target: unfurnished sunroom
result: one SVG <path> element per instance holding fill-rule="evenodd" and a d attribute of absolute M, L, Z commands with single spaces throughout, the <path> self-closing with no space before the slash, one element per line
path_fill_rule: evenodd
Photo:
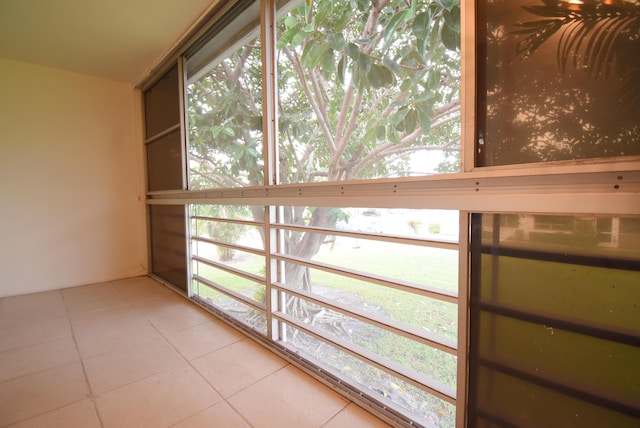
<path fill-rule="evenodd" d="M 628 0 L 546 1 L 367 0 L 237 1 L 220 2 L 178 42 L 137 86 L 139 91 L 150 275 L 271 349 L 389 423 L 399 426 L 581 426 L 637 426 L 640 416 L 640 226 L 640 2 Z"/>

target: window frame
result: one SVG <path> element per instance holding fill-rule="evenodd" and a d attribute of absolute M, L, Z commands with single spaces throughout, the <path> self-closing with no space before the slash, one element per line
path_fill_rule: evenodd
<path fill-rule="evenodd" d="M 343 200 L 351 207 L 454 209 L 459 211 L 458 358 L 456 427 L 466 426 L 466 406 L 468 374 L 469 312 L 471 213 L 583 214 L 640 216 L 640 157 L 629 157 L 483 167 L 476 167 L 477 114 L 478 104 L 477 52 L 478 34 L 476 21 L 478 8 L 475 1 L 461 1 L 461 169 L 459 173 L 419 177 L 282 185 L 275 184 L 278 175 L 276 118 L 277 106 L 275 47 L 276 0 L 261 0 L 260 4 L 263 65 L 263 149 L 265 172 L 263 186 L 192 191 L 185 189 L 147 193 L 147 205 L 187 205 L 193 203 L 212 203 L 267 206 L 265 221 L 265 253 L 270 255 L 279 244 L 274 220 L 278 215 L 278 206 L 293 204 L 332 207 Z M 180 89 L 181 129 L 185 140 L 185 101 L 186 69 L 183 55 L 196 38 L 192 35 L 173 59 L 177 58 L 179 66 Z M 276 259 L 266 263 L 267 292 L 266 305 L 268 314 L 278 310 L 277 292 L 268 285 L 276 280 Z M 275 321 L 268 326 L 267 343 L 296 361 L 294 356 L 273 341 L 281 334 Z M 186 159 L 186 144 L 183 143 L 183 171 L 185 183 L 188 166 Z M 219 9 L 207 25 L 223 16 Z M 187 238 L 187 256 L 190 261 L 191 251 Z M 191 264 L 187 263 L 190 278 Z M 237 325 L 232 318 L 226 321 Z M 303 362 L 296 362 L 306 368 Z"/>

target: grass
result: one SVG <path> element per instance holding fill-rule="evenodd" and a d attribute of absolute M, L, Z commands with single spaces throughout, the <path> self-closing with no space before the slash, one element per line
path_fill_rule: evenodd
<path fill-rule="evenodd" d="M 325 245 L 312 260 L 427 286 L 457 291 L 457 253 L 454 251 L 345 238 L 337 238 L 333 245 Z M 360 309 L 453 339 L 457 337 L 457 305 L 319 270 L 311 269 L 312 289 L 328 298 L 333 298 L 350 307 L 357 305 Z M 356 327 L 348 338 L 353 343 L 454 388 L 456 380 L 456 358 L 446 353 L 356 320 L 342 317 L 344 322 Z M 403 401 L 410 411 L 417 412 L 430 421 L 439 420 L 438 425 L 451 426 L 456 411 L 444 402 L 345 353 L 333 351 L 323 357 L 315 358 L 329 363 L 349 377 L 387 397 Z M 200 275 L 248 297 L 255 297 L 261 285 L 200 263 L 198 267 Z M 257 257 L 238 257 L 228 263 L 235 268 L 254 273 L 264 271 L 264 259 Z M 206 287 L 200 287 L 200 295 L 222 306 L 234 304 L 229 299 Z M 336 334 L 326 323 L 327 333 Z M 303 349 L 307 353 L 313 354 L 313 349 Z"/>
<path fill-rule="evenodd" d="M 640 281 L 638 272 L 502 257 L 498 264 L 496 297 L 499 302 L 518 307 L 602 325 L 616 329 L 637 330 L 637 321 L 640 310 L 637 298 L 637 285 Z M 448 290 L 457 290 L 458 252 L 445 250 L 338 237 L 332 245 L 324 245 L 313 260 L 395 279 Z M 457 305 L 311 268 L 312 288 L 314 292 L 347 306 L 388 318 L 453 339 L 457 339 Z M 344 352 L 310 338 L 294 343 L 301 351 L 341 372 L 347 377 L 401 405 L 437 426 L 454 426 L 455 409 L 442 401 L 375 368 Z M 343 317 L 342 320 L 358 326 L 347 338 L 353 343 L 452 387 L 456 384 L 456 357 L 367 324 Z M 520 331 L 514 333 L 515 324 L 507 324 L 490 334 L 499 335 L 508 332 L 518 338 L 517 342 L 503 338 L 507 354 L 527 362 L 535 351 L 528 348 L 532 340 L 543 343 L 550 330 L 526 322 Z M 590 366 L 599 366 L 600 349 L 592 343 L 578 345 L 576 340 L 588 340 L 587 336 L 575 339 L 560 331 L 550 339 L 564 338 L 567 344 L 559 352 L 573 355 L 573 347 L 587 352 L 589 358 L 572 357 L 564 360 L 574 362 L 558 372 L 570 376 L 578 376 Z M 206 266 L 200 266 L 200 274 L 248 297 L 256 297 L 264 286 Z M 264 272 L 264 258 L 238 257 L 229 264 L 236 268 L 255 273 Z M 491 293 L 491 256 L 484 256 L 482 271 L 482 292 L 486 299 Z M 638 357 L 624 352 L 616 357 L 621 360 Z M 614 364 L 608 374 L 623 378 Z M 325 325 L 328 334 L 342 334 Z M 218 293 L 205 291 L 212 296 Z"/>

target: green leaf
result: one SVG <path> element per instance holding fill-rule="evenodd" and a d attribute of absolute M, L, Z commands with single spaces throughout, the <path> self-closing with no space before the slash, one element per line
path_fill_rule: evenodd
<path fill-rule="evenodd" d="M 334 50 L 339 51 L 343 50 L 345 46 L 345 42 L 344 37 L 341 33 L 332 33 L 334 34 L 329 34 L 326 39 L 327 42 Z"/>
<path fill-rule="evenodd" d="M 411 109 L 412 110 L 409 110 L 405 118 L 404 123 L 404 129 L 407 133 L 411 133 L 415 130 L 417 121 L 417 115 L 415 110 Z"/>
<path fill-rule="evenodd" d="M 374 88 L 380 88 L 384 86 L 382 77 L 380 71 L 380 66 L 374 63 L 371 67 L 368 77 L 369 80 L 371 84 Z"/>
<path fill-rule="evenodd" d="M 423 134 L 427 134 L 430 133 L 431 127 L 431 116 L 421 110 L 417 110 L 416 114 L 418 123 L 419 123 L 422 130 Z"/>
<path fill-rule="evenodd" d="M 302 63 L 309 68 L 315 68 L 320 62 L 323 58 L 324 52 L 330 47 L 322 43 L 313 42 L 306 45 L 301 58 Z"/>
<path fill-rule="evenodd" d="M 288 30 L 294 27 L 298 24 L 298 19 L 293 16 L 289 15 L 283 20 L 285 28 Z"/>
<path fill-rule="evenodd" d="M 386 128 L 386 139 L 395 144 L 400 144 L 401 142 L 399 135 L 397 131 L 394 127 L 391 126 Z"/>
<path fill-rule="evenodd" d="M 326 79 L 330 78 L 334 69 L 335 60 L 334 59 L 334 51 L 331 47 L 327 46 L 322 55 L 321 62 L 323 73 Z"/>
<path fill-rule="evenodd" d="M 363 142 L 376 142 L 377 138 L 378 129 L 376 128 L 371 128 L 364 134 L 363 138 Z"/>
<path fill-rule="evenodd" d="M 360 50 L 356 44 L 352 43 L 348 43 L 345 47 L 345 51 L 353 60 L 357 60 L 360 55 Z"/>
<path fill-rule="evenodd" d="M 428 77 L 427 80 L 427 87 L 432 90 L 434 90 L 438 89 L 440 85 L 441 73 L 436 69 L 435 69 L 430 72 Z"/>
<path fill-rule="evenodd" d="M 357 60 L 358 65 L 362 70 L 363 72 L 367 74 L 371 71 L 372 67 L 372 64 L 370 58 L 366 55 L 361 53 L 358 57 Z"/>
<path fill-rule="evenodd" d="M 396 129 L 400 130 L 404 130 L 403 122 L 409 111 L 409 107 L 404 107 L 402 108 L 401 108 L 395 112 L 392 118 L 392 123 Z"/>
<path fill-rule="evenodd" d="M 386 44 L 388 44 L 395 32 L 397 27 L 401 24 L 404 23 L 408 15 L 408 10 L 403 10 L 396 13 L 389 21 L 387 25 L 384 30 L 384 39 Z"/>
<path fill-rule="evenodd" d="M 381 73 L 383 78 L 383 82 L 385 86 L 393 85 L 395 82 L 395 77 L 393 72 L 389 67 L 385 66 L 380 66 L 381 68 Z"/>
<path fill-rule="evenodd" d="M 308 35 L 310 33 L 307 33 L 303 31 L 300 31 L 296 33 L 291 41 L 291 48 L 294 48 L 300 45 L 305 39 Z"/>
<path fill-rule="evenodd" d="M 436 0 L 437 3 L 443 8 L 448 11 L 452 11 L 451 10 L 456 4 L 458 4 L 458 0 Z"/>
<path fill-rule="evenodd" d="M 398 64 L 396 61 L 389 58 L 384 58 L 383 62 L 385 66 L 391 70 L 393 74 L 398 74 L 400 71 Z"/>
<path fill-rule="evenodd" d="M 460 7 L 456 6 L 449 11 L 445 10 L 443 14 L 445 21 L 446 25 L 450 27 L 454 32 L 459 33 L 461 29 L 460 19 L 461 21 L 460 12 Z"/>
<path fill-rule="evenodd" d="M 415 18 L 412 25 L 412 32 L 414 36 L 418 39 L 423 39 L 427 37 L 429 29 L 430 19 L 430 15 L 428 12 L 424 12 L 418 14 Z"/>
<path fill-rule="evenodd" d="M 395 80 L 393 74 L 390 69 L 382 65 L 376 64 L 372 64 L 370 72 L 368 77 L 371 84 L 374 88 L 381 88 L 393 84 Z"/>
<path fill-rule="evenodd" d="M 282 33 L 282 34 L 278 40 L 277 47 L 279 49 L 281 49 L 291 42 L 295 36 L 299 33 L 300 33 L 300 30 L 296 28 L 291 28 Z"/>
<path fill-rule="evenodd" d="M 363 70 L 358 61 L 354 62 L 352 71 L 353 75 L 353 80 L 355 85 L 360 91 L 364 91 L 368 88 L 369 84 L 368 77 L 368 71 Z"/>
<path fill-rule="evenodd" d="M 416 41 L 416 46 L 419 54 L 423 56 L 427 50 L 427 38 L 422 38 L 424 39 L 417 38 Z"/>
<path fill-rule="evenodd" d="M 338 63 L 337 70 L 337 78 L 341 85 L 344 85 L 345 70 L 346 68 L 345 64 L 346 62 L 344 57 L 342 57 Z"/>
<path fill-rule="evenodd" d="M 448 25 L 443 25 L 441 31 L 441 39 L 445 47 L 450 50 L 454 51 L 460 49 L 460 34 L 451 29 Z"/>
<path fill-rule="evenodd" d="M 405 21 L 410 19 L 413 18 L 415 13 L 418 1 L 416 0 L 412 0 L 411 3 L 410 7 L 407 12 L 407 17 L 406 15 Z"/>

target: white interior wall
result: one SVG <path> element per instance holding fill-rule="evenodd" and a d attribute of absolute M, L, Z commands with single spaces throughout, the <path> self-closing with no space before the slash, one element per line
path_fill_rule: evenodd
<path fill-rule="evenodd" d="M 139 275 L 147 273 L 147 257 L 142 152 L 140 135 L 138 94 L 131 86 L 121 83 L 0 58 L 0 297 L 30 293 Z"/>

